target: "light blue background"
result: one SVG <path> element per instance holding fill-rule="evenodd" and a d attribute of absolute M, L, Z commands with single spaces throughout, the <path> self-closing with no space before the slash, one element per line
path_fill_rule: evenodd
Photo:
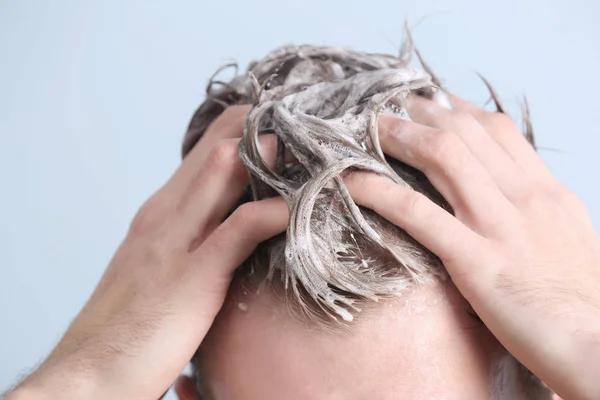
<path fill-rule="evenodd" d="M 598 127 L 600 82 L 599 4 L 596 0 L 545 1 L 450 1 L 315 0 L 249 1 L 61 0 L 0 0 L 0 326 L 0 388 L 6 388 L 48 353 L 92 291 L 140 203 L 168 178 L 179 162 L 180 141 L 192 112 L 202 100 L 207 77 L 219 66 L 235 57 L 243 65 L 274 47 L 289 42 L 352 46 L 361 50 L 396 53 L 405 17 L 413 21 L 435 12 L 414 34 L 427 60 L 445 80 L 449 88 L 466 98 L 483 102 L 487 97 L 483 86 L 473 73 L 475 69 L 489 78 L 515 110 L 516 97 L 526 93 L 530 100 L 539 144 L 562 152 L 543 151 L 543 157 L 562 182 L 571 187 L 589 205 L 596 227 L 600 227 L 600 131 Z"/>

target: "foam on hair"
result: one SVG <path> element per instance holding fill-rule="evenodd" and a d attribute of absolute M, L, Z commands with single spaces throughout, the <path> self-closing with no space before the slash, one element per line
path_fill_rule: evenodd
<path fill-rule="evenodd" d="M 424 70 L 411 67 L 413 45 L 409 34 L 400 56 L 364 53 L 336 47 L 303 46 L 285 46 L 270 53 L 263 59 L 250 65 L 246 74 L 236 76 L 229 82 L 221 82 L 212 77 L 207 88 L 207 99 L 195 113 L 184 141 L 184 156 L 195 144 L 212 121 L 229 105 L 250 103 L 254 106 L 247 118 L 243 138 L 240 144 L 240 157 L 251 173 L 251 189 L 244 201 L 261 199 L 278 195 L 284 198 L 290 208 L 290 221 L 286 234 L 269 241 L 253 255 L 245 275 L 264 278 L 271 283 L 282 283 L 286 292 L 290 292 L 304 314 L 313 317 L 318 314 L 327 318 L 351 321 L 361 302 L 399 295 L 412 286 L 445 277 L 446 273 L 438 258 L 400 229 L 372 212 L 356 205 L 342 181 L 343 174 L 351 170 L 366 170 L 385 176 L 398 184 L 421 192 L 451 212 L 451 208 L 420 172 L 383 154 L 379 143 L 377 125 L 379 114 L 388 113 L 407 120 L 406 99 L 410 93 L 425 96 L 449 108 L 450 103 L 438 80 L 423 62 Z M 264 133 L 276 133 L 279 142 L 276 168 L 270 168 L 258 152 L 258 136 Z M 285 163 L 291 153 L 296 162 Z"/>
<path fill-rule="evenodd" d="M 218 70 L 208 83 L 206 101 L 198 108 L 191 121 L 183 143 L 183 156 L 193 148 L 213 120 L 230 105 L 254 104 L 247 118 L 243 137 L 240 143 L 240 157 L 251 173 L 251 185 L 241 203 L 281 195 L 291 209 L 288 231 L 262 244 L 243 267 L 239 268 L 233 285 L 237 287 L 268 285 L 277 293 L 291 295 L 290 310 L 299 309 L 303 316 L 317 322 L 351 320 L 356 311 L 367 302 L 400 295 L 412 286 L 448 277 L 440 260 L 405 232 L 370 210 L 357 206 L 350 196 L 341 178 L 346 171 L 359 169 L 383 175 L 400 185 L 419 191 L 450 212 L 451 208 L 421 172 L 383 154 L 379 145 L 377 123 L 380 114 L 387 113 L 406 119 L 411 119 L 405 107 L 408 94 L 425 96 L 447 107 L 451 107 L 441 83 L 415 49 L 409 31 L 399 56 L 363 53 L 336 47 L 303 46 L 285 46 L 270 53 L 260 61 L 250 64 L 247 74 L 237 75 L 237 65 L 224 66 L 236 68 L 236 75 L 229 83 L 217 80 Z M 523 399 L 550 399 L 551 393 L 540 381 L 510 356 L 506 355 L 492 372 L 492 395 L 494 399 L 509 399 L 519 387 Z M 273 170 L 264 161 L 258 151 L 257 137 L 264 133 L 276 133 L 279 145 L 276 165 Z M 525 136 L 534 145 L 528 105 L 525 101 L 523 108 Z M 484 79 L 499 113 L 504 109 L 491 85 Z M 422 69 L 410 67 L 413 53 L 419 58 Z M 202 393 L 202 383 L 200 373 L 196 369 L 197 381 Z"/>

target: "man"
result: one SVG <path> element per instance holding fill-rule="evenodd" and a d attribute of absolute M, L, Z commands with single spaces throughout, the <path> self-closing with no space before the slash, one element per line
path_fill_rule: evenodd
<path fill-rule="evenodd" d="M 292 214 L 288 234 L 274 239 L 256 251 L 246 267 L 239 268 L 224 306 L 194 360 L 201 399 L 397 399 L 401 398 L 512 399 L 550 399 L 550 393 L 529 371 L 509 356 L 480 321 L 446 275 L 439 259 L 401 230 L 364 208 L 356 214 L 351 212 L 352 198 L 329 179 L 318 178 L 329 174 L 331 179 L 351 167 L 374 171 L 426 196 L 447 210 L 451 208 L 420 172 L 389 157 L 387 161 L 378 157 L 378 140 L 397 127 L 400 118 L 434 126 L 454 116 L 447 106 L 450 101 L 440 93 L 426 73 L 409 67 L 410 54 L 399 58 L 326 47 L 290 46 L 274 51 L 252 67 L 251 73 L 270 90 L 264 91 L 248 77 L 242 76 L 215 90 L 210 84 L 206 102 L 197 111 L 184 141 L 184 156 L 222 108 L 235 104 L 257 103 L 248 117 L 240 155 L 255 177 L 247 199 L 269 197 L 271 187 L 287 201 Z M 283 145 L 277 170 L 264 165 L 254 145 L 261 131 L 274 132 Z M 376 117 L 383 110 L 379 131 L 369 132 L 372 119 Z M 196 398 L 192 388 L 180 397 Z"/>
<path fill-rule="evenodd" d="M 257 75 L 239 87 L 232 81 L 194 119 L 185 149 L 189 153 L 175 176 L 142 207 L 97 289 L 52 354 L 9 398 L 157 398 L 171 383 L 201 342 L 196 359 L 202 395 L 218 399 L 500 398 L 542 398 L 547 394 L 537 380 L 513 359 L 512 355 L 565 399 L 592 399 L 600 397 L 598 374 L 600 319 L 600 241 L 582 204 L 551 175 L 511 120 L 499 113 L 489 113 L 456 98 L 451 109 L 425 74 L 409 71 L 403 59 L 354 53 L 340 57 L 339 49 L 305 48 L 278 51 L 254 67 L 256 72 L 278 69 L 275 77 Z M 236 207 L 249 182 L 244 163 L 253 173 L 250 201 Z M 239 271 L 228 293 L 235 269 L 251 254 L 250 262 Z M 248 116 L 249 106 L 230 106 L 249 100 L 257 103 Z M 293 62 L 269 65 L 282 54 Z M 291 218 L 284 251 L 281 234 Z M 179 385 L 181 396 L 193 394 L 185 384 Z M 238 157 L 238 140 L 245 122 L 246 129 Z M 257 243 L 276 237 L 255 252 Z M 286 145 L 279 147 L 273 133 Z M 376 118 L 386 105 L 386 115 Z"/>

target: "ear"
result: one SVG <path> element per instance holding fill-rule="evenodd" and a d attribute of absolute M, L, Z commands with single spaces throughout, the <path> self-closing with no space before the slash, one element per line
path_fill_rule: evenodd
<path fill-rule="evenodd" d="M 190 377 L 183 375 L 181 375 L 175 383 L 174 388 L 176 393 L 179 400 L 201 400 L 197 391 L 196 385 L 194 380 Z"/>

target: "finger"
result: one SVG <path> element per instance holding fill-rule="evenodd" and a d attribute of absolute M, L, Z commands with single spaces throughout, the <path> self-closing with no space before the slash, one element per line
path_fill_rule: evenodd
<path fill-rule="evenodd" d="M 218 226 L 238 201 L 249 183 L 249 173 L 239 158 L 238 149 L 239 139 L 226 139 L 221 141 L 214 147 L 210 156 L 198 168 L 180 199 L 176 211 L 177 232 L 184 237 L 180 237 L 181 242 L 198 244 L 214 229 Z M 274 165 L 276 156 L 277 140 L 275 135 L 271 134 L 258 136 L 261 155 L 270 166 Z"/>
<path fill-rule="evenodd" d="M 454 260 L 472 253 L 472 249 L 480 248 L 483 239 L 467 227 L 448 212 L 419 192 L 401 186 L 384 177 L 372 173 L 362 172 L 354 172 L 344 178 L 344 182 L 347 186 L 355 202 L 374 211 L 389 221 L 403 229 L 411 236 L 433 252 L 444 261 Z"/>
<path fill-rule="evenodd" d="M 469 150 L 461 139 L 451 131 L 442 130 L 393 117 L 381 115 L 379 128 L 380 142 L 385 153 L 422 171 L 452 206 L 458 218 L 475 230 L 495 230 L 505 224 L 507 217 L 517 210 L 502 193 L 483 166 Z"/>
<path fill-rule="evenodd" d="M 246 117 L 251 108 L 251 105 L 236 105 L 229 107 L 214 120 L 208 128 L 200 140 L 185 158 L 180 166 L 173 176 L 167 184 L 169 191 L 177 196 L 184 190 L 196 173 L 198 166 L 204 163 L 211 154 L 214 148 L 223 139 L 242 138 Z"/>
<path fill-rule="evenodd" d="M 289 214 L 287 205 L 281 197 L 245 203 L 238 208 L 220 225 L 212 233 L 193 254 L 193 264 L 197 267 L 196 274 L 202 281 L 202 285 L 211 289 L 226 289 L 232 272 L 247 259 L 259 243 L 285 231 L 287 227 Z"/>
<path fill-rule="evenodd" d="M 440 106 L 434 102 L 420 96 L 410 96 L 408 103 L 408 110 L 413 121 L 421 124 L 454 132 L 460 138 L 488 172 L 494 181 L 507 198 L 515 202 L 520 198 L 530 185 L 526 176 L 522 170 L 502 147 L 490 136 L 479 122 L 472 114 L 465 111 L 450 110 Z"/>
<path fill-rule="evenodd" d="M 452 103 L 456 110 L 464 111 L 470 113 L 485 129 L 488 133 L 509 155 L 520 167 L 524 174 L 530 177 L 532 182 L 554 182 L 554 178 L 533 146 L 528 141 L 514 121 L 507 114 L 492 113 L 482 109 L 476 105 L 453 95 L 450 95 Z"/>

